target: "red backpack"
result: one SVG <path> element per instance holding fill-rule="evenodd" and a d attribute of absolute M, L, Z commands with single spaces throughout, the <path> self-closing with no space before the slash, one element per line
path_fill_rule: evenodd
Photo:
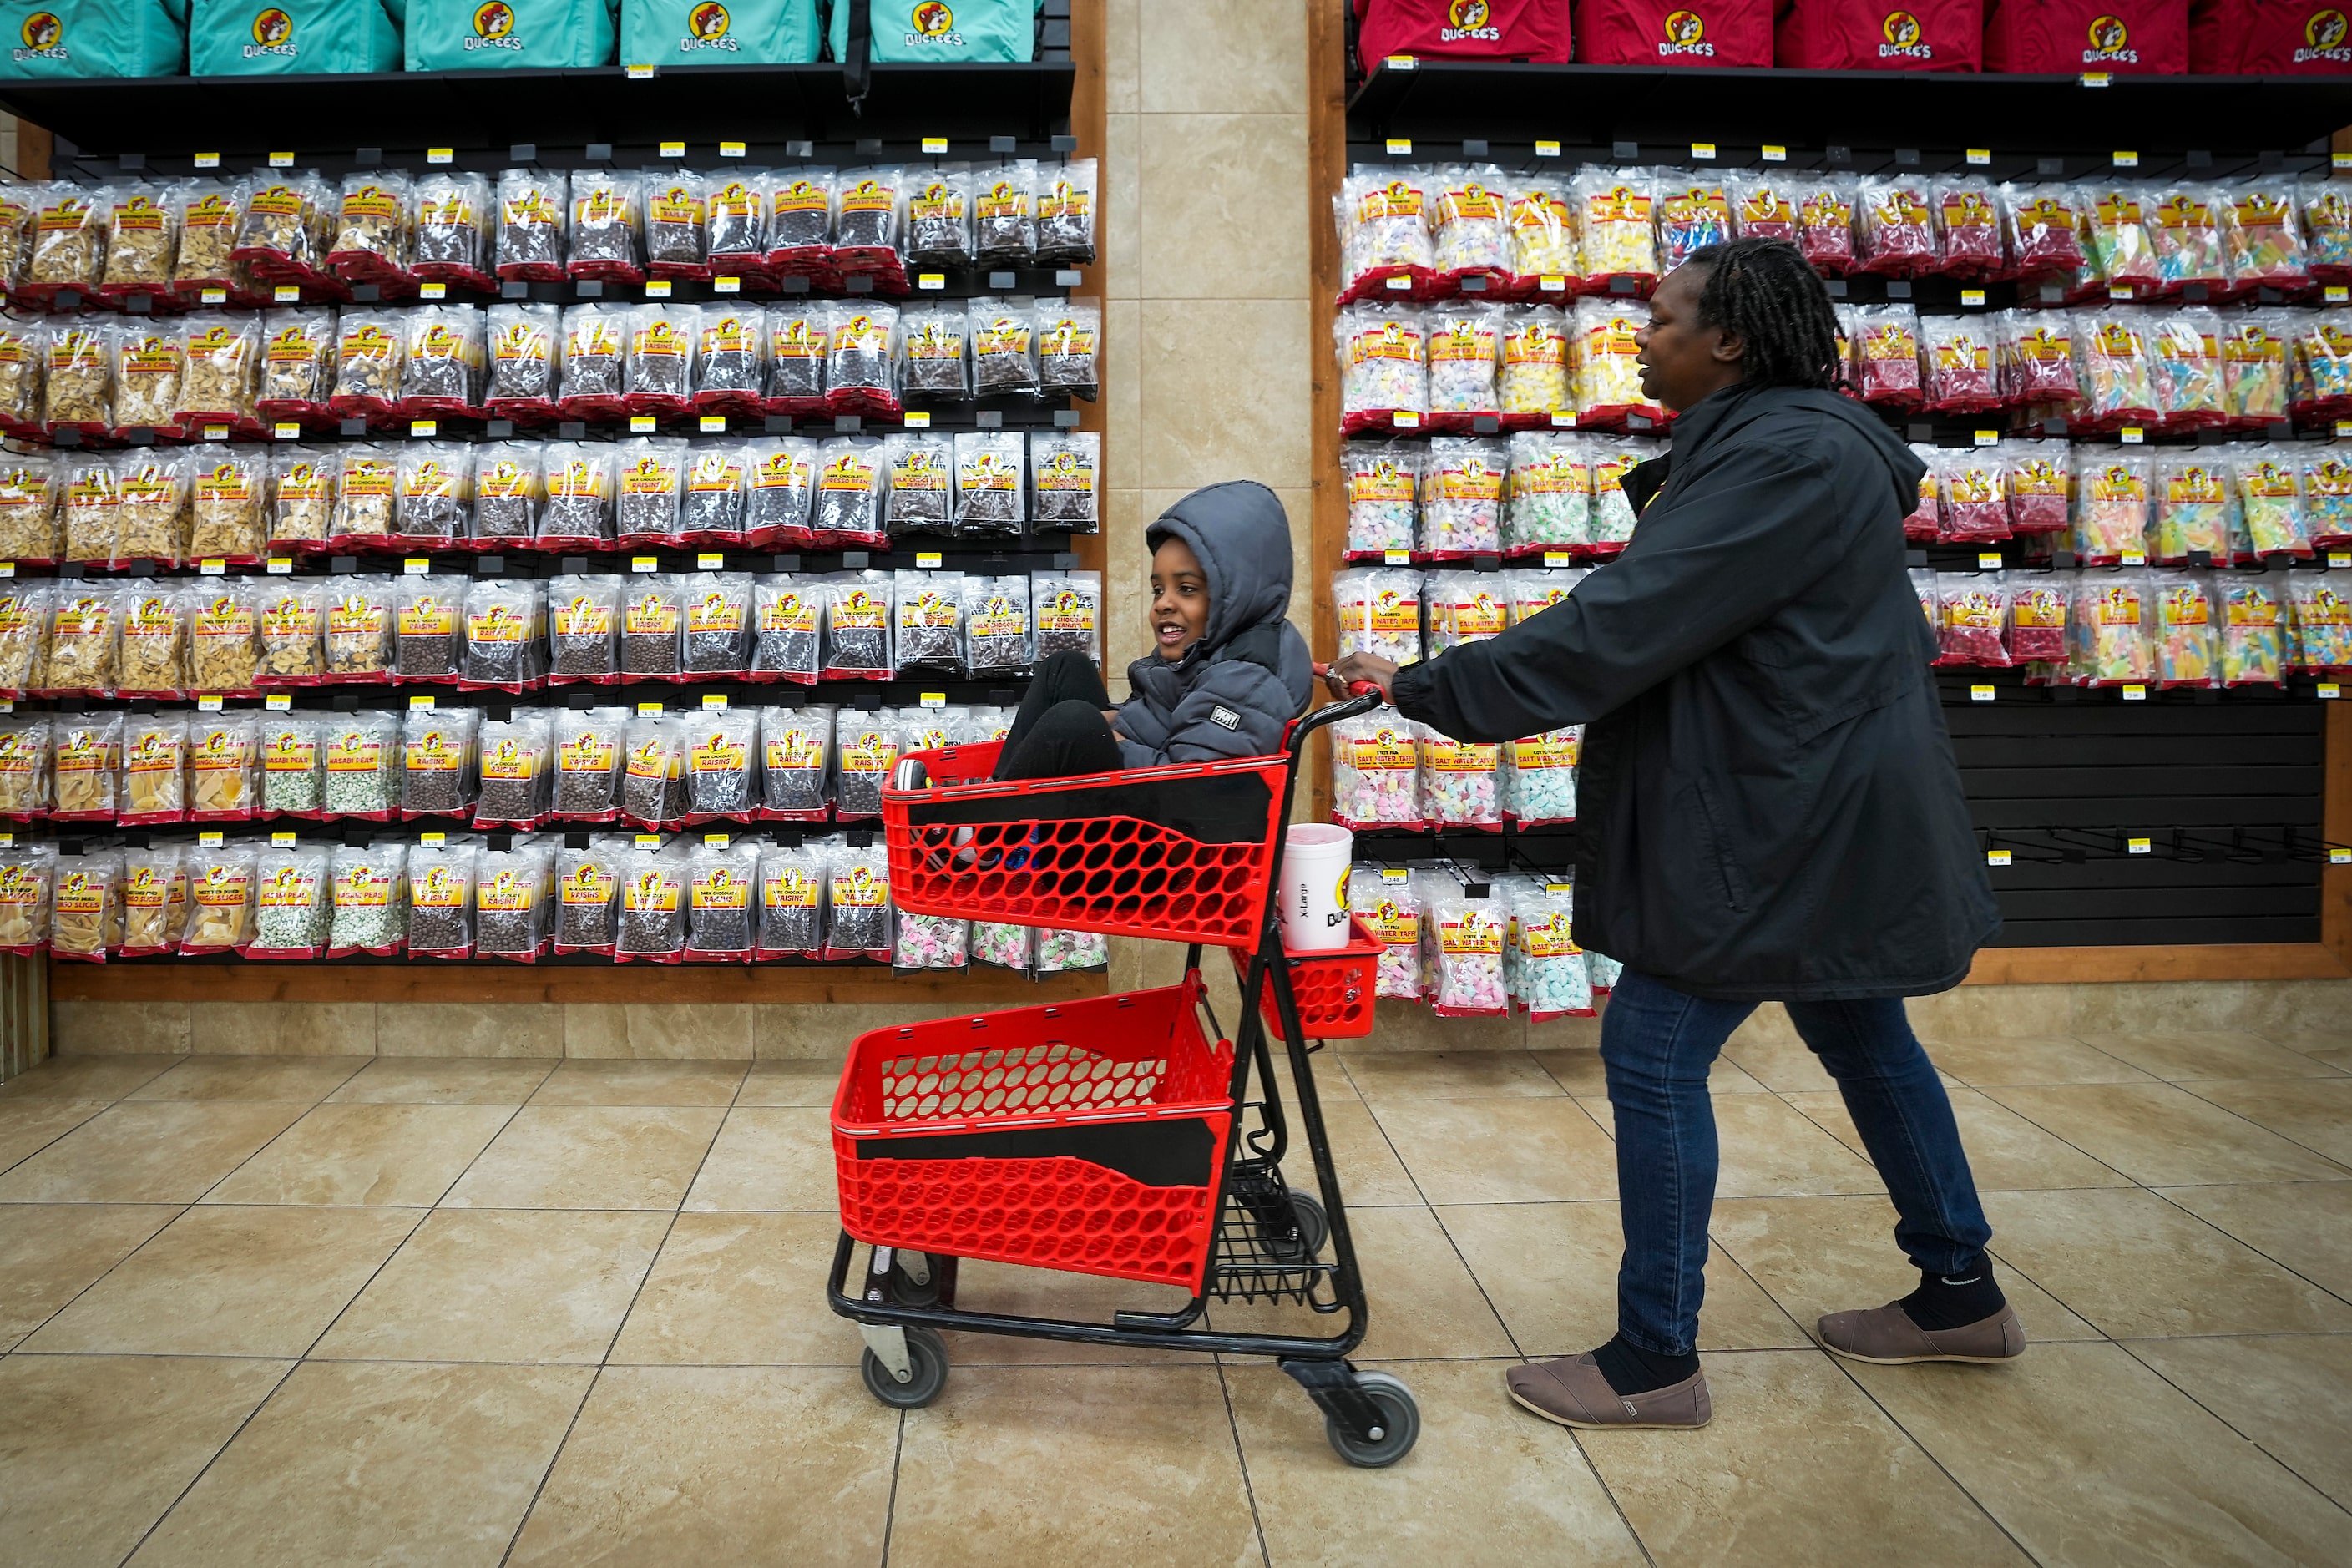
<path fill-rule="evenodd" d="M 1357 55 L 1368 75 L 1391 55 L 1422 58 L 1521 59 L 1560 64 L 1571 58 L 1569 0 L 1352 0 L 1359 25 Z"/>
<path fill-rule="evenodd" d="M 1989 71 L 2038 73 L 2180 74 L 2189 68 L 2189 6 L 2187 0 L 1992 0 L 1985 28 L 1984 68 Z"/>
<path fill-rule="evenodd" d="M 1680 0 L 1680 4 L 1649 0 L 1577 0 L 1576 21 L 1580 59 L 1596 64 L 1711 67 L 1769 67 L 1773 61 L 1769 0 Z"/>
<path fill-rule="evenodd" d="M 1899 7 L 1874 0 L 1780 0 L 1776 8 L 1774 62 L 1784 68 L 1812 69 L 1855 69 L 1973 72 L 1981 68 L 1983 43 L 1983 0 L 1911 0 Z"/>

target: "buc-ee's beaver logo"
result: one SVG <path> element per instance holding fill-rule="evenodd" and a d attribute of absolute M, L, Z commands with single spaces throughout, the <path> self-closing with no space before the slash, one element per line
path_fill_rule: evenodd
<path fill-rule="evenodd" d="M 1880 58 L 1909 58 L 1928 59 L 1933 58 L 1932 47 L 1924 41 L 1924 30 L 1916 15 L 1907 11 L 1898 10 L 1886 13 L 1882 24 L 1882 42 L 1877 49 Z"/>
<path fill-rule="evenodd" d="M 1705 40 L 1706 22 L 1697 12 L 1686 8 L 1669 12 L 1663 23 L 1664 38 L 1658 46 L 1660 56 L 1713 56 L 1716 52 L 1714 46 Z"/>
<path fill-rule="evenodd" d="M 36 58 L 65 59 L 70 57 L 63 40 L 62 20 L 57 14 L 45 10 L 37 10 L 26 16 L 20 26 L 20 46 L 12 51 L 14 58 L 20 61 Z"/>
<path fill-rule="evenodd" d="M 740 42 L 729 36 L 731 26 L 731 16 L 727 7 L 717 0 L 704 0 L 689 11 L 687 23 L 687 36 L 679 40 L 681 52 L 701 49 L 740 50 Z"/>
<path fill-rule="evenodd" d="M 255 15 L 250 29 L 252 43 L 243 48 L 244 57 L 249 58 L 266 56 L 294 56 L 297 50 L 293 41 L 294 19 L 284 10 L 274 6 L 261 9 Z"/>
<path fill-rule="evenodd" d="M 1500 41 L 1500 30 L 1492 25 L 1491 8 L 1486 0 L 1451 0 L 1447 9 L 1447 24 L 1438 31 L 1441 41 L 1451 42 L 1467 39 Z"/>
<path fill-rule="evenodd" d="M 961 47 L 964 41 L 955 28 L 954 13 L 949 5 L 938 0 L 927 0 L 914 7 L 909 16 L 910 30 L 904 36 L 903 41 L 908 47 L 929 45 L 951 47 Z"/>
<path fill-rule="evenodd" d="M 2304 27 L 2305 44 L 2294 51 L 2294 60 L 2297 63 L 2321 59 L 2342 62 L 2352 58 L 2352 48 L 2347 48 L 2347 37 L 2352 37 L 2352 25 L 2341 9 L 2323 8 L 2309 14 Z"/>
<path fill-rule="evenodd" d="M 472 13 L 473 37 L 464 39 L 464 48 L 470 49 L 488 47 L 519 49 L 524 47 L 523 41 L 512 37 L 517 19 L 514 9 L 503 0 L 487 0 Z"/>
<path fill-rule="evenodd" d="M 2136 49 L 2130 47 L 2128 27 L 2122 18 L 2110 14 L 2102 14 L 2094 17 L 2087 29 L 2086 45 L 2082 56 L 2083 63 L 2137 63 L 2139 58 Z"/>

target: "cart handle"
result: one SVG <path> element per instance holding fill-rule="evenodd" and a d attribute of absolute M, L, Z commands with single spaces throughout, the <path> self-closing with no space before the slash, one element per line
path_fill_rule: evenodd
<path fill-rule="evenodd" d="M 1294 755 L 1300 753 L 1307 736 L 1319 728 L 1373 710 L 1382 705 L 1383 699 L 1380 687 L 1370 681 L 1351 682 L 1349 697 L 1345 700 L 1327 705 L 1307 714 L 1292 725 L 1286 747 Z M 1312 668 L 1318 678 L 1328 673 L 1328 666 L 1318 664 Z"/>

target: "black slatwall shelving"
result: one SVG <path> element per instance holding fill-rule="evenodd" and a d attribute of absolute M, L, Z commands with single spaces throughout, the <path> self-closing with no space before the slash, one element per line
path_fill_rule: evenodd
<path fill-rule="evenodd" d="M 1424 61 L 1351 83 L 1348 124 L 1349 166 L 1465 162 L 1567 174 L 1583 163 L 1684 166 L 1699 173 L 1749 168 L 1977 174 L 1995 181 L 2105 177 L 2120 150 L 2137 154 L 2125 178 L 2222 179 L 2256 171 L 2326 174 L 2330 133 L 2352 123 L 2352 77 L 2221 78 L 1969 76 Z M 2006 923 L 1995 944 L 2018 948 L 2319 942 L 2326 710 L 2308 678 L 2280 689 L 2126 693 L 2027 687 L 2021 671 L 1938 670 L 1937 684 L 1980 843 L 2010 858 L 1987 868 Z M 1561 868 L 1571 862 L 1580 828 L 1566 825 L 1518 832 L 1360 833 L 1363 858 L 1444 858 L 1484 869 Z M 1856 279 L 1832 287 L 1855 303 L 1906 299 L 1930 316 L 1965 308 L 1952 280 Z M 1906 439 L 1962 447 L 1988 419 L 1888 416 Z M 1976 548 L 1936 545 L 1913 560 L 1948 571 L 1974 568 Z M 2019 302 L 2014 285 L 1994 284 L 1982 309 Z M 2025 563 L 2022 541 L 2000 546 L 2012 570 Z"/>

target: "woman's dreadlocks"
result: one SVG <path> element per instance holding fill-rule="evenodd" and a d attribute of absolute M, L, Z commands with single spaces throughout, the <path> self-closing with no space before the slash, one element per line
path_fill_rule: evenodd
<path fill-rule="evenodd" d="M 1697 307 L 1700 324 L 1722 328 L 1744 344 L 1744 379 L 1751 384 L 1833 388 L 1842 379 L 1835 314 L 1825 288 L 1794 245 L 1779 239 L 1741 238 L 1694 250 L 1684 264 L 1706 269 Z"/>

